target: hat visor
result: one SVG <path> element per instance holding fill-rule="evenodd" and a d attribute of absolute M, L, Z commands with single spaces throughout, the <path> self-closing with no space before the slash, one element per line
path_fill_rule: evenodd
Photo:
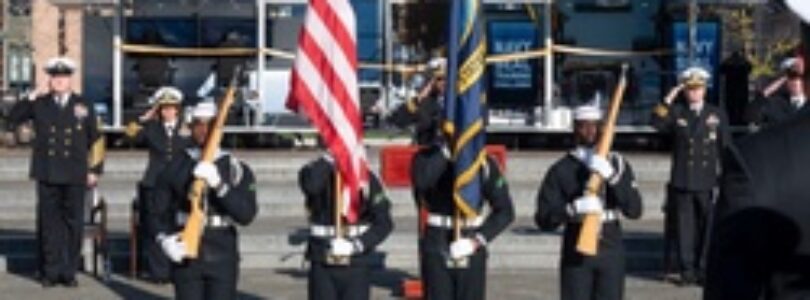
<path fill-rule="evenodd" d="M 590 114 L 586 115 L 574 116 L 574 120 L 575 122 L 582 121 L 602 121 L 602 117 L 601 115 Z"/>
<path fill-rule="evenodd" d="M 181 101 L 174 99 L 171 100 L 167 99 L 165 100 L 160 100 L 155 103 L 156 106 L 177 106 L 181 105 Z"/>
<path fill-rule="evenodd" d="M 697 80 L 689 80 L 685 82 L 684 81 L 684 86 L 685 84 L 686 88 L 699 88 L 707 86 L 705 81 Z"/>
<path fill-rule="evenodd" d="M 203 115 L 192 115 L 192 119 L 193 121 L 202 122 L 206 122 L 214 120 L 216 117 L 216 115 L 210 115 L 207 114 Z"/>
<path fill-rule="evenodd" d="M 73 70 L 63 69 L 46 69 L 46 73 L 50 75 L 51 76 L 69 76 L 73 74 Z"/>

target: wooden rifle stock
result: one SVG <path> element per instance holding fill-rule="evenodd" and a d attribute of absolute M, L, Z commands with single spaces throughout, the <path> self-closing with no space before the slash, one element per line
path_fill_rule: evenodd
<path fill-rule="evenodd" d="M 606 157 L 610 151 L 615 134 L 615 128 L 618 115 L 627 85 L 627 64 L 623 64 L 622 67 L 620 80 L 615 90 L 609 106 L 607 117 L 603 121 L 602 133 L 595 150 L 595 155 Z M 598 242 L 600 234 L 602 222 L 602 217 L 601 213 L 592 213 L 584 216 L 577 243 L 577 251 L 586 256 L 596 256 L 598 249 Z M 585 193 L 586 196 L 598 196 L 604 181 L 600 175 L 594 172 L 591 175 L 587 183 Z"/>
<path fill-rule="evenodd" d="M 190 209 L 189 216 L 180 237 L 186 248 L 186 257 L 193 259 L 197 258 L 199 253 L 200 244 L 205 224 L 205 214 L 202 209 L 202 198 L 204 193 L 208 187 L 204 180 L 199 178 L 195 178 L 188 195 L 188 199 L 190 202 Z M 230 108 L 235 101 L 236 91 L 240 74 L 241 74 L 241 67 L 237 67 L 235 70 L 225 94 L 218 108 L 217 114 L 213 124 L 211 125 L 201 157 L 200 162 L 213 162 L 223 136 L 224 127 Z"/>

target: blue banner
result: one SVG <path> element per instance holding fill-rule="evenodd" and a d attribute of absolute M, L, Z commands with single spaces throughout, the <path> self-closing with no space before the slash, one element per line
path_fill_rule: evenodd
<path fill-rule="evenodd" d="M 689 27 L 687 22 L 674 22 L 672 32 L 673 48 L 677 51 L 673 58 L 675 74 L 679 74 L 684 70 L 692 66 L 698 66 L 706 69 L 712 76 L 712 80 L 709 81 L 708 86 L 709 91 L 714 90 L 715 86 L 714 82 L 719 66 L 721 38 L 721 27 L 718 21 L 702 21 L 697 23 L 694 63 L 690 62 L 689 55 Z"/>
<path fill-rule="evenodd" d="M 450 141 L 454 170 L 454 188 L 453 199 L 456 206 L 464 217 L 469 218 L 477 216 L 482 200 L 480 169 L 486 161 L 486 154 L 484 150 L 485 140 L 483 117 L 485 99 L 483 78 L 486 68 L 485 58 L 487 51 L 482 23 L 480 0 L 454 0 L 452 4 L 447 59 L 447 85 L 445 101 L 445 122 L 442 127 Z"/>

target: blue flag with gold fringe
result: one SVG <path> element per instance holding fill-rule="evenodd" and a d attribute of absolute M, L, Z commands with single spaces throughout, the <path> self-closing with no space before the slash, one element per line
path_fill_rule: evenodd
<path fill-rule="evenodd" d="M 442 128 L 449 138 L 454 165 L 454 188 L 453 199 L 456 206 L 464 217 L 468 218 L 477 216 L 482 200 L 481 168 L 486 161 L 485 147 L 485 137 L 483 116 L 485 100 L 483 77 L 485 71 L 486 43 L 483 27 L 481 0 L 453 0 L 452 3 L 447 52 L 447 85 L 444 110 L 445 121 Z"/>

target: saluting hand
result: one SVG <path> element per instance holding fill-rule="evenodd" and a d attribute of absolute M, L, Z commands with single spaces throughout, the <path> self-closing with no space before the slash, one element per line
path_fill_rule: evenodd
<path fill-rule="evenodd" d="M 666 105 L 671 105 L 674 101 L 677 96 L 685 87 L 686 86 L 682 83 L 672 88 L 665 98 L 664 101 Z"/>
<path fill-rule="evenodd" d="M 27 96 L 27 100 L 31 101 L 35 101 L 36 100 L 42 95 L 48 94 L 47 93 L 47 91 L 43 89 L 39 88 L 35 90 L 30 92 Z"/>
<path fill-rule="evenodd" d="M 434 77 L 421 89 L 419 94 L 417 97 L 417 102 L 420 102 L 427 98 L 433 90 L 434 87 L 436 82 L 436 78 Z"/>
<path fill-rule="evenodd" d="M 155 105 L 139 117 L 139 120 L 144 121 L 154 119 L 157 113 L 158 106 L 156 105 Z"/>
<path fill-rule="evenodd" d="M 97 175 L 93 173 L 88 173 L 87 178 L 87 186 L 91 188 L 96 186 L 98 182 L 98 175 Z"/>

